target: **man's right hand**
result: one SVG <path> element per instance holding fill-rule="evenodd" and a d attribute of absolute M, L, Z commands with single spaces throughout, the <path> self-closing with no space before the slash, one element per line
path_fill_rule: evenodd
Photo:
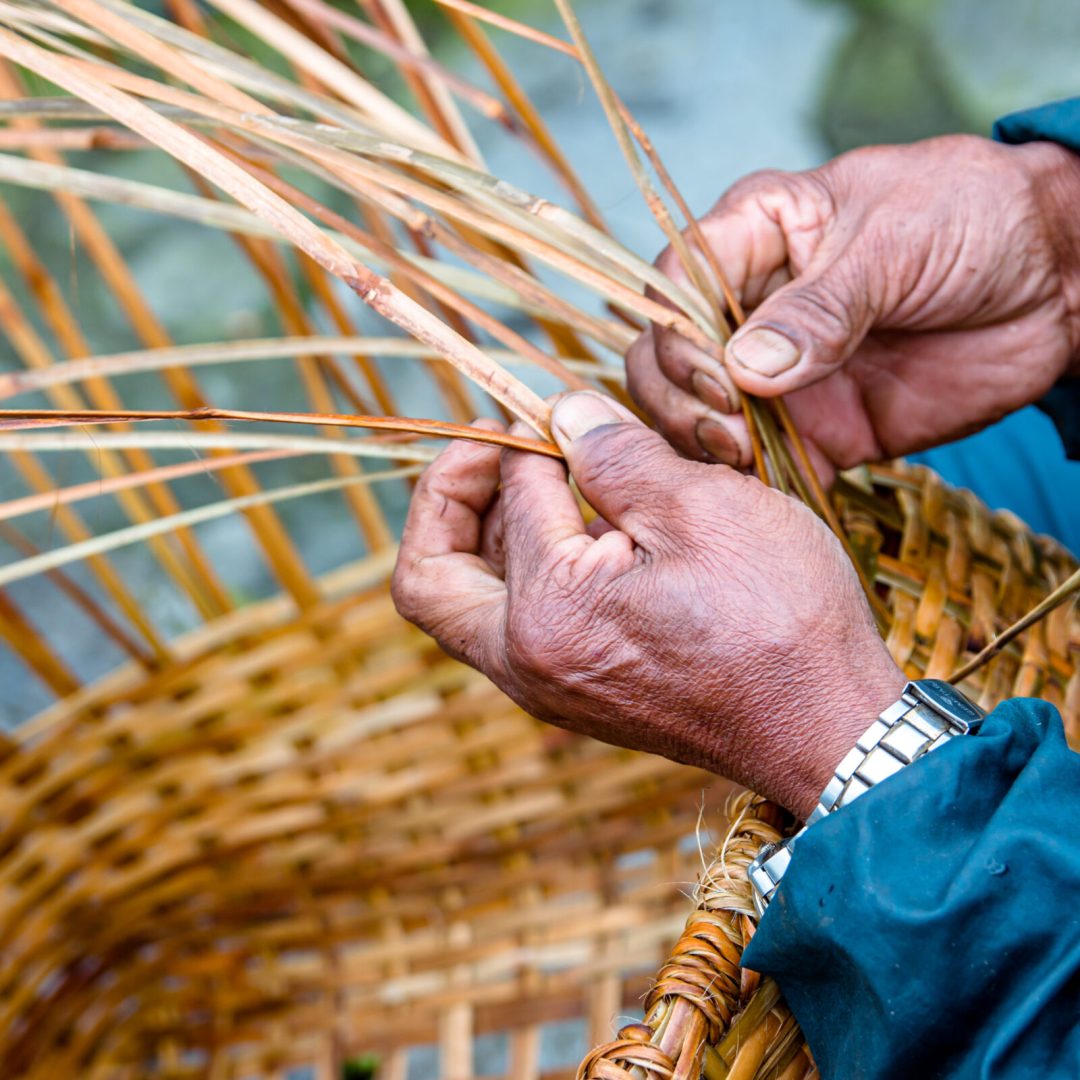
<path fill-rule="evenodd" d="M 751 316 L 727 346 L 725 370 L 672 331 L 653 326 L 626 357 L 631 393 L 675 446 L 687 456 L 745 466 L 751 461 L 749 440 L 732 388 L 764 396 L 784 395 L 823 472 L 915 451 L 970 433 L 1039 398 L 1069 369 L 1080 371 L 1080 230 L 1074 209 L 1080 205 L 1080 158 L 1051 143 L 1009 147 L 971 136 L 949 136 L 915 144 L 855 150 L 807 173 L 758 173 L 737 183 L 701 222 L 703 235 Z M 677 258 L 669 249 L 658 262 L 669 275 L 686 280 Z"/>

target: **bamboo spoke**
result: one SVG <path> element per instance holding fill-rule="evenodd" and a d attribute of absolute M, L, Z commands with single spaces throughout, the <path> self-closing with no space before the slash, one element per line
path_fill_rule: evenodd
<path fill-rule="evenodd" d="M 434 420 L 413 418 L 232 410 L 212 407 L 202 407 L 194 410 L 134 410 L 110 411 L 84 410 L 0 410 L 0 431 L 30 430 L 39 428 L 122 423 L 156 420 L 177 420 L 189 422 L 204 422 L 224 420 L 252 422 L 270 422 L 391 431 L 429 437 L 449 437 L 532 452 L 561 459 L 562 454 L 554 443 Z"/>

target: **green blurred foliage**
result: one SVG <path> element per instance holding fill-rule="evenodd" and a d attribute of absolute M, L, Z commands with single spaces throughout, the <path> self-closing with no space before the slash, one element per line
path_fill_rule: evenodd
<path fill-rule="evenodd" d="M 1080 93 L 1080 77 L 1074 60 L 1080 47 L 1080 5 L 1071 0 L 887 0 L 817 0 L 848 10 L 852 25 L 832 54 L 818 99 L 818 123 L 831 150 L 840 151 L 870 142 L 902 142 L 947 132 L 966 131 L 988 133 L 992 120 L 1003 113 Z"/>
<path fill-rule="evenodd" d="M 348 1061 L 344 1065 L 342 1071 L 342 1080 L 374 1080 L 377 1074 L 378 1061 L 376 1057 L 370 1055 Z"/>
<path fill-rule="evenodd" d="M 936 7 L 939 0 L 839 0 L 844 5 L 858 14 L 873 17 L 887 17 L 914 25 L 918 25 L 926 14 Z M 825 2 L 834 3 L 838 0 L 827 0 Z"/>
<path fill-rule="evenodd" d="M 822 86 L 819 108 L 819 126 L 831 150 L 838 152 L 873 143 L 901 143 L 944 133 L 976 130 L 976 124 L 964 108 L 947 75 L 947 66 L 933 39 L 907 20 L 874 10 L 859 18 L 849 35 L 840 44 Z M 872 8 L 889 6 L 882 0 L 851 0 L 854 6 Z"/>

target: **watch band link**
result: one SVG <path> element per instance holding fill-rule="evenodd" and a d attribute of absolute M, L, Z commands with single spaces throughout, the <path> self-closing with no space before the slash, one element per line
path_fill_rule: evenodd
<path fill-rule="evenodd" d="M 790 864 L 796 840 L 811 826 L 829 814 L 849 804 L 867 791 L 926 754 L 970 730 L 971 725 L 983 719 L 984 712 L 946 682 L 937 679 L 908 683 L 900 699 L 883 712 L 864 733 L 838 766 L 803 829 L 787 840 L 764 846 L 747 870 L 758 912 L 762 915 Z"/>

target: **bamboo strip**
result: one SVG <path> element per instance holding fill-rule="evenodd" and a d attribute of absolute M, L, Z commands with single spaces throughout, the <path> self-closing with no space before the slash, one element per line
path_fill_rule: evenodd
<path fill-rule="evenodd" d="M 84 589 L 72 578 L 56 569 L 51 569 L 45 572 L 51 583 L 94 623 L 102 632 L 128 655 L 147 668 L 154 665 L 154 657 L 148 652 Z M 37 557 L 39 549 L 16 529 L 0 520 L 0 538 L 25 557 Z M 74 686 L 67 693 L 75 692 Z"/>
<path fill-rule="evenodd" d="M 347 428 L 356 427 L 436 437 L 462 438 L 470 441 L 537 453 L 546 456 L 561 459 L 562 453 L 555 444 L 501 432 L 424 419 L 393 417 L 246 411 L 205 407 L 194 410 L 125 410 L 114 413 L 94 410 L 0 410 L 0 430 L 14 431 L 47 427 L 93 425 L 158 420 L 181 420 L 191 422 L 226 420 L 250 422 L 271 422 Z"/>
<path fill-rule="evenodd" d="M 361 296 L 365 302 L 444 355 L 542 435 L 546 433 L 548 408 L 534 394 L 492 364 L 481 352 L 447 328 L 385 280 L 355 261 L 343 248 L 279 198 L 203 142 L 120 91 L 86 79 L 65 60 L 49 54 L 0 28 L 0 53 L 27 66 L 116 117 L 154 143 L 160 144 L 191 168 L 213 182 L 265 220 Z"/>
<path fill-rule="evenodd" d="M 0 589 L 0 637 L 25 661 L 27 665 L 58 698 L 75 693 L 79 688 L 80 684 L 68 667 L 50 648 L 4 591 Z"/>
<path fill-rule="evenodd" d="M 406 64 L 401 68 L 424 112 L 437 132 L 466 159 L 482 167 L 483 159 L 480 149 L 454 100 L 449 88 L 438 68 Z M 412 53 L 430 61 L 430 53 L 405 4 L 400 0 L 361 0 L 371 21 L 381 23 L 384 30 Z"/>
<path fill-rule="evenodd" d="M 384 338 L 345 334 L 341 336 L 314 335 L 300 338 L 288 337 L 232 341 L 90 356 L 28 371 L 0 372 L 0 400 L 57 385 L 69 384 L 104 376 L 118 376 L 168 368 L 254 362 L 295 357 L 309 351 L 326 354 L 354 354 L 360 351 L 384 358 L 440 359 L 429 346 L 407 338 Z M 582 376 L 594 374 L 607 381 L 625 382 L 625 373 L 612 367 L 598 368 L 593 361 L 562 361 L 574 373 Z M 529 363 L 524 357 L 506 350 L 488 349 L 492 358 L 502 365 L 521 366 Z"/>
<path fill-rule="evenodd" d="M 276 503 L 345 489 L 350 485 L 367 484 L 417 475 L 420 470 L 416 465 L 377 473 L 368 473 L 265 490 L 251 495 L 188 509 L 170 517 L 162 517 L 144 524 L 130 526 L 110 533 L 88 536 L 78 542 L 0 566 L 0 587 L 81 560 L 99 558 L 102 553 L 146 541 L 149 537 L 170 532 L 179 527 L 189 527 L 237 513 L 254 505 Z"/>
<path fill-rule="evenodd" d="M 69 356 L 84 356 L 91 351 L 56 283 L 36 255 L 5 203 L 0 199 L 0 239 L 34 295 L 45 318 Z M 191 534 L 182 529 L 176 536 L 180 553 L 163 541 L 155 539 L 150 546 L 157 559 L 206 618 L 221 614 L 232 606 L 215 571 Z M 58 368 L 54 358 L 17 309 L 8 290 L 0 282 L 0 308 L 5 329 L 25 365 L 41 376 Z M 156 513 L 173 514 L 180 508 L 170 489 L 156 483 L 147 487 L 146 498 L 122 494 L 118 501 L 132 523 L 146 522 Z M 120 407 L 121 401 L 107 381 L 98 376 L 86 380 L 86 392 L 92 405 L 109 410 Z M 93 464 L 109 477 L 119 476 L 125 470 L 121 461 L 88 448 Z M 50 382 L 49 398 L 60 407 L 83 408 L 82 397 Z M 136 447 L 126 457 L 131 466 L 145 471 L 153 466 L 149 457 Z"/>
<path fill-rule="evenodd" d="M 116 297 L 136 333 L 145 346 L 161 348 L 171 345 L 170 339 L 141 294 L 127 266 L 99 222 L 82 201 L 58 191 L 56 199 L 88 254 Z M 286 533 L 271 508 L 255 505 L 248 516 L 253 532 L 280 582 L 288 589 L 300 606 L 310 605 L 316 598 L 310 579 Z M 181 404 L 188 408 L 199 408 L 205 404 L 197 383 L 188 372 L 174 368 L 163 372 L 166 383 Z M 221 472 L 222 480 L 233 494 L 251 494 L 258 490 L 254 478 L 242 468 Z M 21 91 L 19 85 L 5 65 L 0 65 L 0 96 L 17 96 Z M 48 164 L 61 164 L 55 152 L 35 151 L 34 157 L 46 158 Z"/>

